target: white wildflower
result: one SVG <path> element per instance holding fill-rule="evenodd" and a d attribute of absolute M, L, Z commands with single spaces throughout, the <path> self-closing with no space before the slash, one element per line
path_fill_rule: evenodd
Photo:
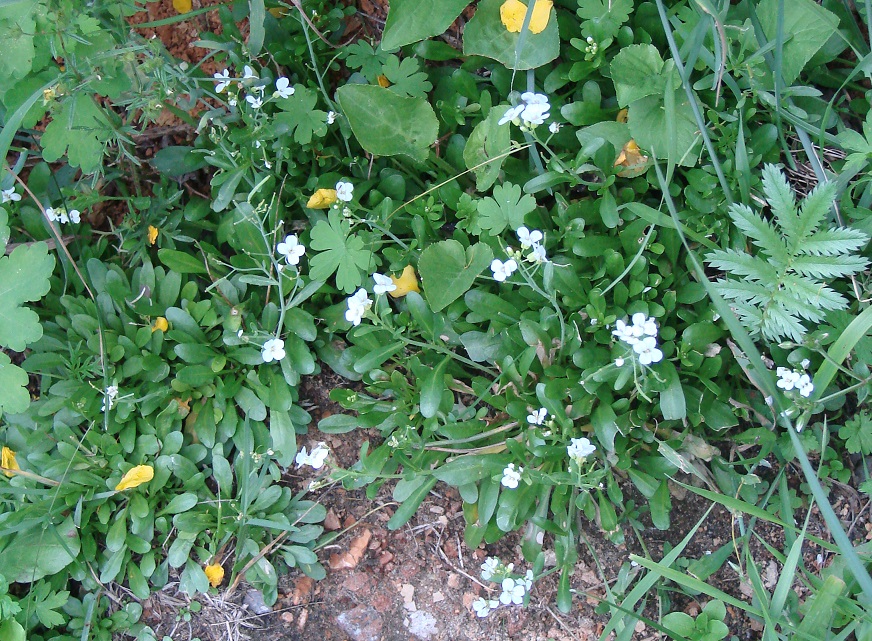
<path fill-rule="evenodd" d="M 394 291 L 398 288 L 390 277 L 379 273 L 374 273 L 373 278 L 375 285 L 373 289 L 374 294 L 379 295 Z"/>
<path fill-rule="evenodd" d="M 249 65 L 245 65 L 243 71 L 244 71 L 243 76 L 243 80 L 259 80 L 259 77 L 254 73 L 253 69 Z"/>
<path fill-rule="evenodd" d="M 621 367 L 625 364 L 625 359 L 621 357 L 619 357 L 615 359 L 615 364 L 617 367 Z"/>
<path fill-rule="evenodd" d="M 549 132 L 553 134 L 557 134 L 561 128 L 562 126 L 561 124 L 556 122 L 552 122 L 549 126 Z"/>
<path fill-rule="evenodd" d="M 281 361 L 286 355 L 284 347 L 284 341 L 279 338 L 272 338 L 265 342 L 262 348 L 262 358 L 266 364 L 273 361 Z"/>
<path fill-rule="evenodd" d="M 481 578 L 484 580 L 489 581 L 498 573 L 501 565 L 500 559 L 493 557 L 488 557 L 481 566 Z"/>
<path fill-rule="evenodd" d="M 250 105 L 254 109 L 259 109 L 263 104 L 263 100 L 260 96 L 248 95 L 245 99 Z"/>
<path fill-rule="evenodd" d="M 535 578 L 532 570 L 528 569 L 525 574 L 523 581 L 524 581 L 526 593 L 531 590 Z"/>
<path fill-rule="evenodd" d="M 290 85 L 290 81 L 285 77 L 280 77 L 275 81 L 276 90 L 273 95 L 280 98 L 288 98 L 295 93 L 295 88 Z"/>
<path fill-rule="evenodd" d="M 520 226 L 516 232 L 522 248 L 523 249 L 536 246 L 543 240 L 544 236 L 542 232 L 538 230 L 530 230 L 524 226 Z"/>
<path fill-rule="evenodd" d="M 534 411 L 527 416 L 527 420 L 530 424 L 539 426 L 543 425 L 548 412 L 545 408 L 541 408 Z"/>
<path fill-rule="evenodd" d="M 527 106 L 524 104 L 520 104 L 509 109 L 499 121 L 498 124 L 501 125 L 505 124 L 509 122 L 519 121 L 520 114 L 521 114 Z"/>
<path fill-rule="evenodd" d="M 0 197 L 2 197 L 2 203 L 12 202 L 16 202 L 21 200 L 21 195 L 15 192 L 14 186 L 0 192 Z"/>
<path fill-rule="evenodd" d="M 525 584 L 522 579 L 517 580 L 512 578 L 506 578 L 501 582 L 502 592 L 499 598 L 500 602 L 506 605 L 513 604 L 519 605 L 523 603 L 526 592 Z"/>
<path fill-rule="evenodd" d="M 101 409 L 102 412 L 106 412 L 108 409 L 112 409 L 119 394 L 119 389 L 117 385 L 111 385 L 106 388 Z"/>
<path fill-rule="evenodd" d="M 633 349 L 639 356 L 639 362 L 643 365 L 648 365 L 662 361 L 663 356 L 662 351 L 658 349 L 655 336 L 648 336 L 638 341 L 633 345 Z"/>
<path fill-rule="evenodd" d="M 493 599 L 489 600 L 480 597 L 475 601 L 472 604 L 473 609 L 479 618 L 484 618 L 493 610 L 499 607 L 499 602 Z"/>
<path fill-rule="evenodd" d="M 305 446 L 300 449 L 295 458 L 295 462 L 298 468 L 307 465 L 315 469 L 320 469 L 324 464 L 329 454 L 329 450 L 324 442 L 319 442 L 311 452 L 307 452 L 307 448 Z"/>
<path fill-rule="evenodd" d="M 529 262 L 540 263 L 547 262 L 547 256 L 545 248 L 541 244 L 537 244 L 532 247 L 531 251 L 526 257 Z"/>
<path fill-rule="evenodd" d="M 567 446 L 567 453 L 569 457 L 580 464 L 582 461 L 595 452 L 596 446 L 591 443 L 588 438 L 582 437 L 584 438 L 572 438 L 570 445 Z"/>
<path fill-rule="evenodd" d="M 360 324 L 363 316 L 372 304 L 372 300 L 369 298 L 365 289 L 361 288 L 347 301 L 348 308 L 345 314 L 345 318 L 355 326 Z"/>
<path fill-rule="evenodd" d="M 501 480 L 502 485 L 510 489 L 517 489 L 524 467 L 516 467 L 513 463 L 509 463 L 503 471 L 503 476 Z"/>
<path fill-rule="evenodd" d="M 213 74 L 213 78 L 218 81 L 219 81 L 215 88 L 217 93 L 221 93 L 230 85 L 232 81 L 232 77 L 230 75 L 229 69 L 225 69 L 221 72 L 217 72 Z"/>
<path fill-rule="evenodd" d="M 295 265 L 299 264 L 300 259 L 305 253 L 305 246 L 300 243 L 296 235 L 292 234 L 286 236 L 284 241 L 277 244 L 276 251 L 285 257 L 287 264 L 291 265 Z"/>
<path fill-rule="evenodd" d="M 510 259 L 504 262 L 498 259 L 494 259 L 491 264 L 491 270 L 493 274 L 493 278 L 499 282 L 503 282 L 512 275 L 518 266 L 514 259 Z"/>
<path fill-rule="evenodd" d="M 79 210 L 73 209 L 68 212 L 69 219 L 72 223 L 76 224 L 80 223 L 81 218 Z"/>
<path fill-rule="evenodd" d="M 335 187 L 336 197 L 340 200 L 346 202 L 350 202 L 353 198 L 354 185 L 352 183 L 345 181 L 338 181 Z"/>
<path fill-rule="evenodd" d="M 326 121 L 328 125 L 330 125 L 334 123 L 336 119 L 337 115 L 336 112 L 332 111 L 328 111 Z"/>

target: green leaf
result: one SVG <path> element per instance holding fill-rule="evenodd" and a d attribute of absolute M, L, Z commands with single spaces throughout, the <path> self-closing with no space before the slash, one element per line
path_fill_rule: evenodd
<path fill-rule="evenodd" d="M 383 67 L 382 73 L 390 82 L 389 90 L 401 96 L 424 98 L 432 89 L 432 85 L 429 81 L 427 73 L 421 71 L 419 61 L 414 58 L 405 58 L 401 60 L 398 56 L 391 55 Z"/>
<path fill-rule="evenodd" d="M 194 147 L 188 146 L 168 146 L 159 150 L 150 161 L 153 167 L 161 173 L 171 177 L 175 177 L 190 173 L 207 166 L 207 162 L 202 154 L 197 154 L 191 153 Z"/>
<path fill-rule="evenodd" d="M 591 37 L 599 43 L 617 35 L 621 25 L 628 21 L 629 17 L 633 10 L 633 0 L 578 0 L 579 8 L 576 14 L 584 21 L 582 25 L 582 34 L 585 38 Z"/>
<path fill-rule="evenodd" d="M 294 94 L 287 98 L 277 99 L 276 104 L 283 111 L 273 116 L 273 126 L 277 134 L 293 134 L 294 141 L 302 145 L 310 144 L 314 136 L 323 137 L 327 131 L 327 114 L 314 108 L 317 102 L 317 93 L 297 83 Z"/>
<path fill-rule="evenodd" d="M 346 85 L 337 89 L 337 98 L 356 138 L 363 148 L 370 153 L 379 156 L 405 155 L 419 162 L 426 160 L 430 147 L 438 137 L 438 122 L 430 104 L 422 98 L 404 98 L 389 90 L 373 85 Z"/>
<path fill-rule="evenodd" d="M 0 257 L 0 346 L 16 351 L 23 351 L 27 345 L 41 339 L 42 331 L 38 315 L 33 311 L 21 305 L 26 302 L 37 301 L 49 291 L 50 285 L 49 281 L 55 262 L 53 256 L 49 255 L 46 243 L 40 242 L 31 245 L 20 245 L 8 256 Z"/>
<path fill-rule="evenodd" d="M 19 533 L 3 551 L 3 575 L 11 582 L 28 583 L 58 573 L 74 561 L 81 548 L 78 532 L 71 516 L 57 526 L 48 526 L 44 529 L 33 529 Z"/>
<path fill-rule="evenodd" d="M 627 106 L 634 101 L 651 95 L 662 94 L 667 80 L 661 75 L 664 67 L 664 63 L 656 47 L 649 44 L 639 44 L 622 48 L 615 56 L 611 63 L 610 68 L 611 77 L 615 86 L 616 95 L 619 106 Z"/>
<path fill-rule="evenodd" d="M 679 375 L 674 365 L 668 361 L 664 361 L 658 368 L 658 372 L 665 381 L 664 388 L 660 393 L 660 410 L 665 420 L 683 420 L 686 416 L 686 402 Z"/>
<path fill-rule="evenodd" d="M 272 448 L 275 453 L 276 459 L 281 466 L 286 467 L 290 466 L 297 452 L 296 430 L 288 412 L 279 410 L 271 409 L 269 413 L 269 428 L 272 441 Z"/>
<path fill-rule="evenodd" d="M 188 253 L 166 248 L 158 250 L 158 258 L 169 269 L 180 274 L 206 274 L 207 270 L 203 261 Z"/>
<path fill-rule="evenodd" d="M 425 376 L 421 386 L 420 407 L 421 414 L 425 418 L 430 418 L 436 415 L 445 389 L 445 372 L 452 357 L 446 356 L 442 361 Z"/>
<path fill-rule="evenodd" d="M 319 252 L 310 259 L 310 277 L 316 281 L 325 281 L 336 271 L 336 287 L 349 294 L 364 281 L 363 271 L 368 273 L 376 267 L 374 256 L 370 250 L 365 248 L 364 240 L 358 235 L 350 235 L 350 224 L 342 218 L 339 212 L 331 210 L 327 221 L 321 220 L 311 230 L 310 247 Z"/>
<path fill-rule="evenodd" d="M 470 0 L 392 0 L 382 36 L 381 47 L 386 50 L 391 50 L 441 34 L 450 26 L 468 4 Z"/>
<path fill-rule="evenodd" d="M 633 138 L 642 149 L 652 152 L 660 159 L 666 159 L 677 165 L 692 166 L 696 164 L 698 151 L 701 144 L 701 139 L 691 106 L 683 90 L 673 90 L 671 99 L 666 100 L 663 93 L 648 96 L 630 103 L 628 110 L 628 124 Z"/>
<path fill-rule="evenodd" d="M 389 530 L 396 530 L 409 521 L 438 480 L 434 477 L 420 476 L 420 483 L 417 487 L 403 502 L 388 522 L 387 526 Z"/>
<path fill-rule="evenodd" d="M 0 413 L 16 414 L 25 412 L 30 404 L 30 395 L 26 387 L 28 383 L 28 375 L 23 369 L 11 363 L 9 356 L 4 353 L 0 352 Z"/>
<path fill-rule="evenodd" d="M 11 78 L 23 78 L 31 72 L 35 53 L 34 39 L 36 31 L 36 18 L 38 14 L 44 13 L 46 7 L 36 3 L 26 3 L 19 6 L 12 6 L 0 8 L 0 31 L 4 34 L 3 45 L 0 49 L 0 75 L 4 80 L 4 87 Z"/>
<path fill-rule="evenodd" d="M 492 197 L 485 198 L 478 202 L 479 224 L 483 230 L 488 230 L 491 236 L 500 235 L 507 227 L 515 231 L 524 224 L 524 217 L 536 209 L 536 201 L 532 196 L 522 193 L 521 187 L 510 183 L 505 183 L 494 188 Z"/>
<path fill-rule="evenodd" d="M 433 471 L 435 477 L 446 484 L 458 487 L 469 483 L 473 483 L 492 476 L 502 471 L 509 459 L 505 456 L 485 455 L 463 455 L 450 461 Z"/>
<path fill-rule="evenodd" d="M 835 33 L 839 25 L 839 19 L 835 14 L 822 7 L 813 0 L 791 0 L 787 2 L 780 0 L 761 0 L 757 7 L 757 14 L 765 35 L 770 41 L 775 42 L 778 20 L 779 5 L 783 6 L 784 13 L 783 24 L 784 44 L 781 58 L 782 62 L 781 74 L 788 86 L 798 77 L 801 71 L 818 50 L 822 48 Z"/>
<path fill-rule="evenodd" d="M 59 107 L 53 114 L 52 120 L 47 126 L 41 140 L 44 160 L 50 163 L 55 162 L 65 155 L 70 165 L 80 167 L 85 174 L 95 173 L 101 166 L 105 143 L 111 138 L 111 129 L 104 114 L 94 101 L 93 95 L 86 91 L 81 91 L 61 102 Z"/>
<path fill-rule="evenodd" d="M 493 258 L 493 253 L 490 247 L 480 242 L 465 249 L 457 240 L 446 240 L 429 246 L 422 252 L 418 267 L 425 288 L 424 294 L 433 312 L 438 312 L 468 291 L 479 274 L 489 265 Z"/>
<path fill-rule="evenodd" d="M 26 641 L 26 636 L 24 628 L 16 621 L 10 618 L 0 623 L 0 637 L 6 641 Z"/>
<path fill-rule="evenodd" d="M 252 58 L 257 57 L 261 50 L 263 45 L 265 34 L 265 29 L 264 25 L 266 14 L 264 0 L 249 0 L 249 7 L 250 11 L 249 22 L 250 27 L 249 46 L 249 51 Z"/>
<path fill-rule="evenodd" d="M 465 55 L 481 55 L 498 61 L 510 69 L 523 70 L 532 69 L 545 65 L 558 57 L 560 52 L 560 42 L 556 14 L 553 8 L 547 27 L 539 34 L 526 32 L 522 50 L 516 54 L 521 34 L 509 32 L 500 20 L 500 8 L 504 0 L 482 0 L 477 6 L 475 16 L 465 25 L 463 49 Z"/>

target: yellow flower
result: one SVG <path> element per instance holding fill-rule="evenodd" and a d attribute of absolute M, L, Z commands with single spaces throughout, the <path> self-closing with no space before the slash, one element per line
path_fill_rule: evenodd
<path fill-rule="evenodd" d="M 335 189 L 322 188 L 317 190 L 309 199 L 306 206 L 312 209 L 325 209 L 337 201 L 337 193 Z"/>
<path fill-rule="evenodd" d="M 618 176 L 628 178 L 636 177 L 642 174 L 648 169 L 649 161 L 649 157 L 644 155 L 633 139 L 630 139 L 624 146 L 615 161 L 614 166 L 625 168 L 618 172 Z"/>
<path fill-rule="evenodd" d="M 154 475 L 154 468 L 149 465 L 138 465 L 129 470 L 123 477 L 115 488 L 116 492 L 134 488 L 153 479 Z"/>
<path fill-rule="evenodd" d="M 628 120 L 628 108 L 622 108 L 618 113 L 616 117 L 616 121 L 620 123 L 626 123 Z"/>
<path fill-rule="evenodd" d="M 176 11 L 181 14 L 187 13 L 192 10 L 192 0 L 173 0 L 173 6 Z"/>
<path fill-rule="evenodd" d="M 387 88 L 391 86 L 391 82 L 390 81 L 387 77 L 383 75 L 379 75 L 377 78 L 377 82 L 379 86 L 383 88 Z"/>
<path fill-rule="evenodd" d="M 391 276 L 391 279 L 396 286 L 395 290 L 388 293 L 394 298 L 400 298 L 405 296 L 412 291 L 420 293 L 420 291 L 415 271 L 411 265 L 407 265 L 404 269 L 400 277 Z"/>
<path fill-rule="evenodd" d="M 517 0 L 507 0 L 500 7 L 501 22 L 510 33 L 520 33 L 527 10 L 527 5 Z M 536 0 L 529 25 L 530 33 L 537 34 L 545 30 L 549 21 L 553 4 L 553 0 Z"/>
<path fill-rule="evenodd" d="M 14 471 L 21 470 L 15 458 L 15 452 L 8 447 L 4 446 L 0 452 L 0 468 L 4 469 L 4 474 L 8 477 L 14 476 Z"/>
<path fill-rule="evenodd" d="M 149 225 L 147 234 L 148 240 L 149 245 L 154 245 L 157 239 L 159 231 L 155 226 Z"/>
<path fill-rule="evenodd" d="M 152 332 L 159 330 L 163 332 L 167 331 L 169 327 L 168 322 L 166 318 L 161 316 L 157 318 L 151 328 Z"/>
<path fill-rule="evenodd" d="M 212 587 L 217 588 L 222 583 L 225 572 L 222 566 L 217 563 L 213 563 L 204 567 L 204 571 Z"/>

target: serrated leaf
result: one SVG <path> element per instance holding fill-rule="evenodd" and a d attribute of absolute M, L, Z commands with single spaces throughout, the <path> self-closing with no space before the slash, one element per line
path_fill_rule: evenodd
<path fill-rule="evenodd" d="M 49 291 L 50 285 L 49 281 L 55 262 L 53 256 L 48 254 L 46 244 L 41 241 L 32 245 L 23 245 L 18 247 L 8 256 L 0 257 L 0 346 L 21 352 L 27 345 L 41 338 L 42 330 L 38 316 L 34 311 L 21 306 L 25 303 L 37 301 Z"/>
<path fill-rule="evenodd" d="M 10 358 L 4 353 L 0 352 L 0 413 L 17 414 L 26 411 L 30 403 L 30 396 L 26 388 L 28 381 L 28 376 L 26 372 L 16 365 L 12 364 Z"/>
<path fill-rule="evenodd" d="M 342 218 L 338 212 L 331 210 L 326 221 L 319 221 L 311 231 L 310 248 L 319 252 L 310 259 L 310 277 L 317 281 L 326 281 L 335 271 L 337 287 L 347 293 L 353 292 L 364 280 L 363 272 L 371 272 L 376 266 L 373 253 L 365 247 L 363 239 L 357 235 L 350 235 L 350 224 Z"/>
<path fill-rule="evenodd" d="M 524 225 L 524 217 L 536 209 L 536 201 L 530 194 L 523 194 L 521 187 L 510 183 L 505 183 L 494 188 L 493 196 L 482 199 L 478 204 L 479 224 L 482 229 L 488 231 L 490 235 L 495 236 L 503 232 L 507 227 L 514 230 Z"/>
<path fill-rule="evenodd" d="M 111 130 L 102 111 L 95 103 L 91 95 L 86 90 L 62 101 L 59 108 L 52 114 L 52 120 L 47 126 L 42 136 L 43 158 L 48 162 L 55 162 L 65 155 L 70 165 L 80 167 L 85 174 L 95 173 L 101 166 L 105 142 L 111 137 Z"/>
<path fill-rule="evenodd" d="M 428 79 L 428 75 L 420 70 L 420 64 L 416 58 L 405 58 L 401 60 L 397 56 L 391 55 L 383 67 L 382 73 L 390 83 L 389 90 L 401 96 L 424 98 L 433 87 Z"/>
<path fill-rule="evenodd" d="M 327 131 L 327 114 L 314 108 L 317 102 L 317 94 L 313 91 L 299 84 L 294 86 L 295 92 L 290 97 L 277 100 L 276 103 L 282 111 L 273 116 L 273 126 L 278 134 L 293 134 L 294 140 L 299 144 L 305 145 L 310 143 L 314 136 L 323 137 Z"/>
<path fill-rule="evenodd" d="M 379 86 L 369 85 L 346 85 L 337 89 L 337 98 L 356 138 L 363 148 L 370 153 L 379 156 L 406 155 L 419 162 L 426 160 L 430 147 L 438 137 L 438 122 L 430 104 L 422 98 L 405 98 Z"/>
<path fill-rule="evenodd" d="M 354 69 L 360 69 L 360 73 L 367 78 L 368 82 L 375 82 L 390 54 L 384 52 L 380 46 L 374 49 L 370 44 L 362 40 L 358 41 L 349 45 L 345 49 L 347 67 Z"/>
<path fill-rule="evenodd" d="M 592 37 L 599 43 L 618 34 L 620 28 L 628 19 L 633 10 L 633 0 L 578 0 L 579 8 L 576 14 L 585 21 L 582 25 L 582 34 L 585 38 Z"/>

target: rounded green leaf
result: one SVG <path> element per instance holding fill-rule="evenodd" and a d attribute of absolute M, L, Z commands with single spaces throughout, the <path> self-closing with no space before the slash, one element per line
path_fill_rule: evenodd
<path fill-rule="evenodd" d="M 526 32 L 522 50 L 517 51 L 522 34 L 509 32 L 501 22 L 500 10 L 503 0 L 482 0 L 477 7 L 476 13 L 466 26 L 464 33 L 464 55 L 479 55 L 494 59 L 511 69 L 522 70 L 533 69 L 546 64 L 557 58 L 560 52 L 560 43 L 556 16 L 553 8 L 547 27 L 539 34 Z"/>
<path fill-rule="evenodd" d="M 470 0 L 391 0 L 381 43 L 382 50 L 388 51 L 441 34 L 450 26 L 468 4 Z"/>
<path fill-rule="evenodd" d="M 438 312 L 468 291 L 479 274 L 489 265 L 493 258 L 493 252 L 490 247 L 480 242 L 465 249 L 461 243 L 455 240 L 445 240 L 430 246 L 422 252 L 419 262 L 419 272 L 425 287 L 425 296 L 434 312 Z"/>
<path fill-rule="evenodd" d="M 363 148 L 370 153 L 379 156 L 406 155 L 419 162 L 426 160 L 429 148 L 438 137 L 438 121 L 432 108 L 427 101 L 421 98 L 410 98 L 402 97 L 386 89 L 372 85 L 345 85 L 337 90 L 338 101 L 348 119 L 353 133 Z"/>

